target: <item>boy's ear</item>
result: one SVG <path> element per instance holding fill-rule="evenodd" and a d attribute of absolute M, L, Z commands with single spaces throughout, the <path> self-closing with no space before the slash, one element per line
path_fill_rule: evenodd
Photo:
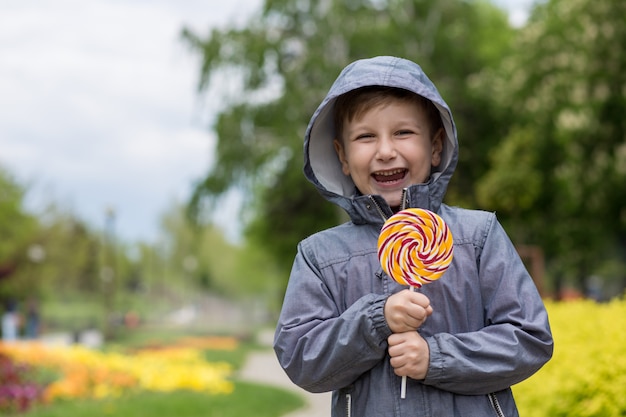
<path fill-rule="evenodd" d="M 333 140 L 334 147 L 342 166 L 342 170 L 343 172 L 346 176 L 350 175 L 349 167 L 347 161 L 345 154 L 345 151 L 343 145 L 340 140 L 336 139 Z"/>
<path fill-rule="evenodd" d="M 431 165 L 434 167 L 438 167 L 441 162 L 441 157 L 443 150 L 443 146 L 445 134 L 444 128 L 439 128 L 432 141 L 432 146 Z"/>

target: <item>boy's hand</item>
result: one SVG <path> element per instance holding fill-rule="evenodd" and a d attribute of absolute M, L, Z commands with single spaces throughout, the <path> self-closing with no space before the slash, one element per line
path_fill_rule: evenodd
<path fill-rule="evenodd" d="M 390 296 L 387 300 L 384 307 L 384 312 L 385 318 L 391 330 L 395 333 L 400 333 L 417 330 L 421 326 L 428 316 L 432 314 L 432 310 L 429 299 L 423 294 L 411 291 L 407 289 L 399 292 Z"/>
<path fill-rule="evenodd" d="M 428 370 L 429 362 L 429 348 L 428 344 L 420 334 L 414 331 L 408 331 L 408 332 L 392 334 L 388 339 L 389 346 L 388 351 L 391 358 L 390 363 L 394 370 L 396 375 L 409 377 L 413 379 L 421 380 L 425 378 Z"/>

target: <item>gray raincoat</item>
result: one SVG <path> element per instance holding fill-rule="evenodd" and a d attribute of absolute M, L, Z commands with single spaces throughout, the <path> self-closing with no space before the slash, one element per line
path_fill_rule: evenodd
<path fill-rule="evenodd" d="M 332 416 L 378 417 L 387 416 L 477 416 L 518 416 L 510 387 L 534 374 L 552 355 L 553 343 L 545 307 L 532 280 L 508 237 L 493 213 L 446 206 L 442 201 L 458 158 L 456 130 L 450 110 L 434 86 L 416 63 L 393 57 L 377 57 L 355 62 L 344 69 L 313 116 L 305 135 L 305 174 L 325 198 L 346 210 L 351 222 L 314 234 L 299 244 L 275 335 L 274 346 L 279 362 L 294 383 L 311 392 L 332 391 Z M 433 172 L 427 183 L 413 185 L 405 190 L 405 207 L 420 207 L 438 213 L 449 226 L 454 238 L 454 258 L 447 272 L 438 280 L 419 289 L 430 299 L 434 312 L 419 330 L 429 345 L 430 363 L 426 378 L 422 381 L 408 378 L 406 398 L 400 399 L 401 380 L 390 365 L 387 340 L 391 333 L 383 314 L 385 300 L 392 294 L 405 288 L 383 273 L 377 257 L 377 239 L 385 219 L 393 214 L 384 199 L 376 195 L 361 195 L 350 178 L 344 175 L 333 147 L 334 132 L 332 110 L 336 97 L 350 90 L 369 85 L 393 86 L 410 90 L 431 100 L 439 110 L 447 133 L 439 172 Z"/>

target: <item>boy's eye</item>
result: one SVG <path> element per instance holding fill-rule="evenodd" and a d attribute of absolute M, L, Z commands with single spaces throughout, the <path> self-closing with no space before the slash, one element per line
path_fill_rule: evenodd
<path fill-rule="evenodd" d="M 370 133 L 363 133 L 365 134 L 360 134 L 355 138 L 356 140 L 363 139 L 368 139 L 374 137 L 374 135 Z"/>
<path fill-rule="evenodd" d="M 410 130 L 401 130 L 395 133 L 400 136 L 404 136 L 413 134 L 414 133 Z"/>

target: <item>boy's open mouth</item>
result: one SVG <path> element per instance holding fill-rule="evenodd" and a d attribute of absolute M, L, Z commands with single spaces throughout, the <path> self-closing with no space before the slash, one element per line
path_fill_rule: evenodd
<path fill-rule="evenodd" d="M 371 176 L 378 182 L 394 182 L 402 180 L 405 176 L 408 171 L 407 169 L 393 169 L 395 170 L 373 172 Z"/>

